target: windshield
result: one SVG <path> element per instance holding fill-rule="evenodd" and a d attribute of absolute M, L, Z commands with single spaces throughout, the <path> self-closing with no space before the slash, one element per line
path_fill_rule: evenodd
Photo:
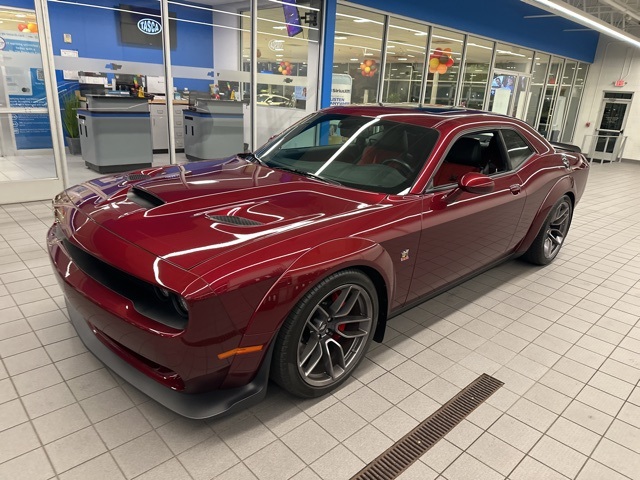
<path fill-rule="evenodd" d="M 382 193 L 395 194 L 407 193 L 425 163 L 438 137 L 437 130 L 378 118 L 318 113 L 300 122 L 256 151 L 256 155 L 268 166 L 310 175 L 333 182 L 364 190 Z"/>

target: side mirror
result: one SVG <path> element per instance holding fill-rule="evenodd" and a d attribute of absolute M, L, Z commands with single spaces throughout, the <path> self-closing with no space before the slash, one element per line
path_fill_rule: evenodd
<path fill-rule="evenodd" d="M 464 192 L 475 194 L 484 194 L 492 192 L 495 187 L 494 181 L 488 176 L 480 173 L 470 172 L 461 177 L 458 182 L 458 186 L 448 193 L 440 196 L 435 196 L 432 202 L 432 208 L 436 209 L 440 209 L 453 202 Z"/>
<path fill-rule="evenodd" d="M 484 194 L 492 192 L 495 187 L 494 181 L 489 176 L 479 173 L 472 172 L 466 174 L 459 179 L 458 188 L 466 192 L 474 194 Z"/>

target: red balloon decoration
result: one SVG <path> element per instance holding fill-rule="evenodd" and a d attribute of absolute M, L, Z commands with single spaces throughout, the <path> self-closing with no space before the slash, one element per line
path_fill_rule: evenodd
<path fill-rule="evenodd" d="M 288 61 L 281 61 L 278 70 L 282 75 L 291 75 L 292 73 L 292 64 Z"/>
<path fill-rule="evenodd" d="M 429 58 L 429 73 L 438 73 L 442 74 L 446 73 L 447 69 L 454 65 L 454 60 L 452 54 L 451 48 L 440 49 L 442 48 L 436 48 Z"/>
<path fill-rule="evenodd" d="M 378 68 L 376 60 L 368 59 L 363 61 L 360 65 L 361 71 L 362 76 L 369 77 L 373 77 L 376 72 Z"/>

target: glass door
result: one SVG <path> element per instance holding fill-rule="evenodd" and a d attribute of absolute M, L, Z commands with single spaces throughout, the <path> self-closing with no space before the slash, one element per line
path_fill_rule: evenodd
<path fill-rule="evenodd" d="M 619 151 L 623 147 L 624 140 L 620 138 L 623 134 L 631 103 L 633 94 L 629 93 L 613 93 L 605 92 L 601 112 L 600 120 L 596 129 L 596 136 L 595 147 L 591 155 L 592 158 L 609 161 L 614 160 L 618 157 Z"/>
<path fill-rule="evenodd" d="M 57 105 L 52 105 L 58 100 L 53 96 L 54 86 L 50 84 L 53 76 L 50 59 L 51 51 L 42 33 L 43 23 L 42 19 L 46 6 L 42 0 L 37 0 L 37 4 L 31 3 L 32 8 L 24 9 L 0 6 L 0 204 L 49 199 L 63 188 L 61 161 L 62 148 L 58 131 L 52 130 L 54 110 L 59 112 Z"/>
<path fill-rule="evenodd" d="M 524 119 L 527 109 L 527 102 L 529 94 L 530 75 L 508 71 L 494 70 L 492 80 L 489 104 L 489 110 L 496 113 L 512 116 L 522 119 Z"/>

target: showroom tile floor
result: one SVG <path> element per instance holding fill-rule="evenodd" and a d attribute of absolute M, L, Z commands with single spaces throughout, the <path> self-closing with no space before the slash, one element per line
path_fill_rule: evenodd
<path fill-rule="evenodd" d="M 392 320 L 385 343 L 374 346 L 352 380 L 334 394 L 317 400 L 296 400 L 272 385 L 266 400 L 256 407 L 219 420 L 197 421 L 180 418 L 116 378 L 82 346 L 66 316 L 66 311 L 44 249 L 44 236 L 52 216 L 47 202 L 0 206 L 0 479 L 215 479 L 347 479 L 484 371 L 506 382 L 504 386 L 402 475 L 402 479 L 558 479 L 609 480 L 640 477 L 640 189 L 640 164 L 619 163 L 593 166 L 586 194 L 578 207 L 566 245 L 556 261 L 543 269 L 512 260 Z"/>

